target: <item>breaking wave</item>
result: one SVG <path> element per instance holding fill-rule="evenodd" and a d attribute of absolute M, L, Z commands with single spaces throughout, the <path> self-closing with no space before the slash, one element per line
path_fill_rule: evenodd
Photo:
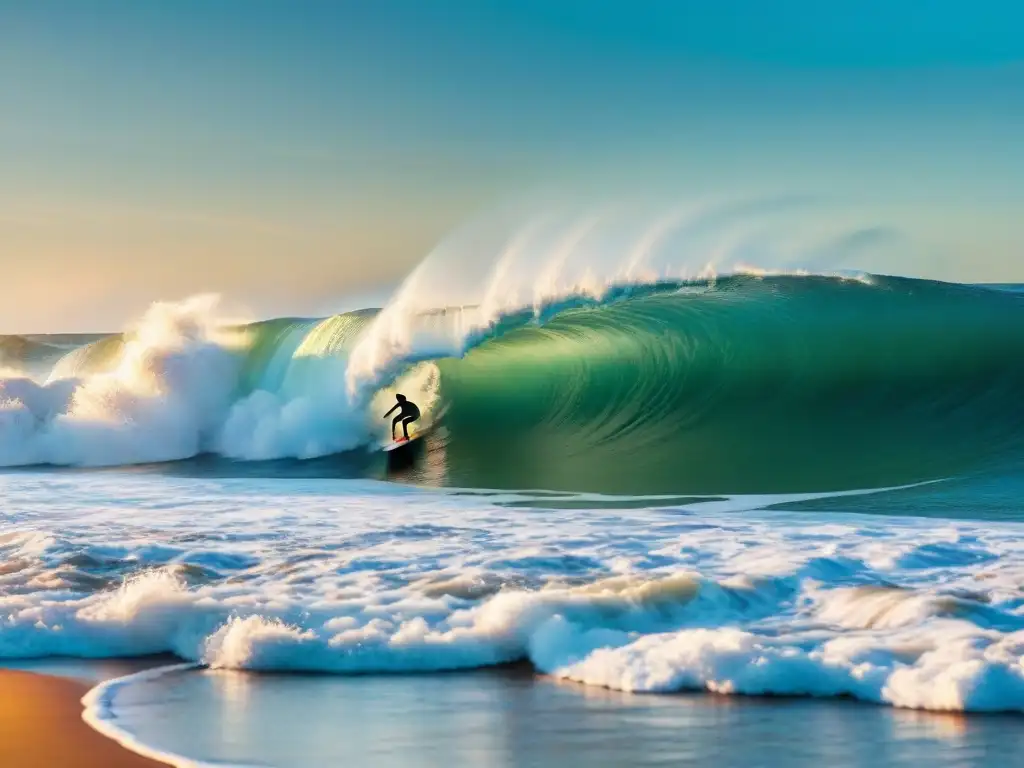
<path fill-rule="evenodd" d="M 0 345 L 7 361 L 25 372 L 0 379 L 0 464 L 91 466 L 167 462 L 209 453 L 246 462 L 370 452 L 388 430 L 381 418 L 397 390 L 409 395 L 439 427 L 426 441 L 432 482 L 504 488 L 524 487 L 640 494 L 794 492 L 889 486 L 978 471 L 1019 460 L 1024 436 L 1024 412 L 1016 405 L 1024 378 L 1024 307 L 1020 294 L 994 289 L 834 269 L 855 251 L 889 241 L 875 229 L 850 230 L 813 242 L 779 234 L 763 222 L 789 202 L 683 209 L 640 227 L 598 215 L 542 220 L 512 230 L 469 228 L 441 246 L 415 270 L 385 306 L 318 319 L 279 319 L 249 324 L 225 321 L 210 297 L 156 306 L 126 333 L 102 337 L 7 337 Z"/>
<path fill-rule="evenodd" d="M 572 295 L 530 310 L 507 312 L 477 330 L 466 332 L 469 307 L 421 314 L 413 353 L 393 360 L 389 370 L 350 389 L 353 355 L 376 330 L 376 309 L 317 320 L 280 320 L 233 327 L 220 323 L 209 301 L 156 306 L 134 331 L 77 347 L 57 362 L 47 381 L 13 377 L 0 381 L 0 461 L 7 465 L 46 463 L 88 466 L 169 461 L 211 452 L 238 459 L 306 458 L 359 449 L 378 440 L 391 393 L 400 387 L 430 414 L 444 411 L 443 427 L 429 445 L 444 461 L 447 481 L 455 484 L 647 493 L 783 492 L 883 486 L 939 478 L 1017 459 L 1024 439 L 1024 413 L 1016 405 L 1024 380 L 1024 307 L 1018 294 L 993 289 L 887 277 L 733 276 L 699 283 L 671 281 L 609 287 L 600 298 Z"/>

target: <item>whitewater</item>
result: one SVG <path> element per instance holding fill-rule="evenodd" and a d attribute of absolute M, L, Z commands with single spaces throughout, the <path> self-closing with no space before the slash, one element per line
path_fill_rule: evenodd
<path fill-rule="evenodd" d="M 134 749 L 185 765 L 328 764 L 349 760 L 320 736 L 320 761 L 269 753 L 258 723 L 300 711 L 313 685 L 297 673 L 323 673 L 337 681 L 482 669 L 499 679 L 517 669 L 594 692 L 851 699 L 891 711 L 1024 712 L 1024 524 L 1019 467 L 1024 457 L 1024 293 L 1011 286 L 966 285 L 892 274 L 889 250 L 908 247 L 875 225 L 804 226 L 805 202 L 789 199 L 691 204 L 651 215 L 601 209 L 523 219 L 505 214 L 461 229 L 426 258 L 381 306 L 316 318 L 241 319 L 225 315 L 214 295 L 158 303 L 123 333 L 0 337 L 0 661 L 164 656 L 153 670 L 100 684 L 86 699 L 88 722 Z M 378 451 L 396 391 L 418 402 L 432 430 L 407 465 L 397 466 Z M 210 724 L 227 711 L 248 734 L 225 745 Z M 307 716 L 311 730 L 332 717 L 330 708 Z M 275 685 L 296 686 L 281 704 Z M 165 734 L 154 723 L 183 723 Z"/>
<path fill-rule="evenodd" d="M 694 689 L 733 695 L 846 696 L 895 707 L 976 712 L 1024 709 L 1024 606 L 1019 587 L 1024 574 L 1024 524 L 790 511 L 824 501 L 814 496 L 693 499 L 685 503 L 648 499 L 646 508 L 609 508 L 607 497 L 428 490 L 368 481 L 215 479 L 18 473 L 2 476 L 3 498 L 0 658 L 17 659 L 68 656 L 88 659 L 168 653 L 207 669 L 355 674 L 425 672 L 526 663 L 544 675 L 622 691 L 669 693 Z M 155 675 L 181 672 L 174 666 L 102 685 L 88 697 L 90 719 L 128 743 L 150 711 L 119 703 L 134 686 Z M 846 496 L 870 507 L 871 493 Z"/>

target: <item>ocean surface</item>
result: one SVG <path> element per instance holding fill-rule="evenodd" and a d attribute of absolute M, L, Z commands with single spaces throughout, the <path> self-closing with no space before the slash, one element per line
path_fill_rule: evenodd
<path fill-rule="evenodd" d="M 0 337 L 0 661 L 40 669 L 72 668 L 100 682 L 87 701 L 89 723 L 143 752 L 177 757 L 183 765 L 563 765 L 567 759 L 594 765 L 1002 765 L 1019 752 L 1024 693 L 1024 408 L 1024 293 L 1016 286 L 965 285 L 826 269 L 643 271 L 636 247 L 621 270 L 599 274 L 546 252 L 544 280 L 515 280 L 515 242 L 485 266 L 443 271 L 449 282 L 476 268 L 480 279 L 456 297 L 429 258 L 384 306 L 318 318 L 241 322 L 221 315 L 209 297 L 157 306 L 123 334 Z M 421 405 L 423 438 L 400 452 L 382 454 L 396 391 Z M 157 668 L 111 678 L 95 660 L 161 655 Z"/>

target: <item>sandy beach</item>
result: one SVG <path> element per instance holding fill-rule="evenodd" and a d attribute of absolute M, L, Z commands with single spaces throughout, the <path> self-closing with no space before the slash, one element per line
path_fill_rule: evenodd
<path fill-rule="evenodd" d="M 78 681 L 14 670 L 0 670 L 0 764 L 6 768 L 154 768 L 163 764 L 137 756 L 92 730 L 82 719 L 81 699 L 90 687 Z"/>

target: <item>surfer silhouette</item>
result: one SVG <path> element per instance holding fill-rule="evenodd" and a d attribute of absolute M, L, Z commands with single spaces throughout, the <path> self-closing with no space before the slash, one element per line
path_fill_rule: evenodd
<path fill-rule="evenodd" d="M 409 400 L 403 394 L 396 394 L 397 404 L 390 409 L 384 416 L 385 419 L 393 413 L 396 409 L 400 409 L 399 413 L 394 418 L 392 422 L 392 439 L 395 440 L 395 428 L 400 421 L 403 428 L 404 440 L 408 440 L 408 425 L 420 418 L 420 411 L 416 404 Z"/>

